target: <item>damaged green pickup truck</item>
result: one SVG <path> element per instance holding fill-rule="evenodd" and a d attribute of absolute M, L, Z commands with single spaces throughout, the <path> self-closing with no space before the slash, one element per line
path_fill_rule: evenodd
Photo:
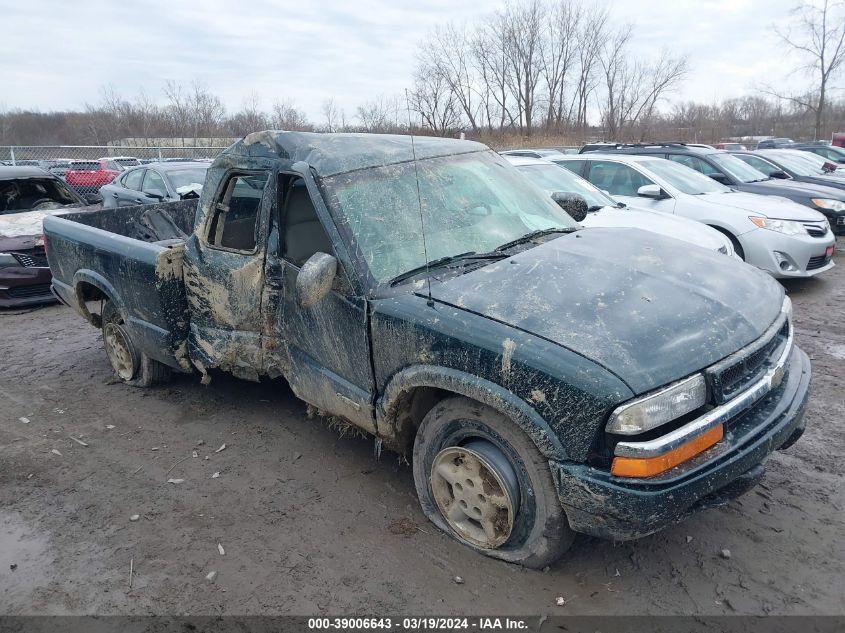
<path fill-rule="evenodd" d="M 652 533 L 698 509 L 725 502 L 753 486 L 763 474 L 763 462 L 772 451 L 788 447 L 801 436 L 810 379 L 809 358 L 794 344 L 790 303 L 775 280 L 741 262 L 671 239 L 631 229 L 583 229 L 553 201 L 486 146 L 466 141 L 395 136 L 259 132 L 229 147 L 210 167 L 199 205 L 183 202 L 46 218 L 44 228 L 55 294 L 102 331 L 108 358 L 117 375 L 128 384 L 146 386 L 166 380 L 172 370 L 198 372 L 206 382 L 213 367 L 247 379 L 283 376 L 299 398 L 374 435 L 384 446 L 410 456 L 421 508 L 437 526 L 481 553 L 532 567 L 543 567 L 568 548 L 576 531 L 621 541 Z"/>

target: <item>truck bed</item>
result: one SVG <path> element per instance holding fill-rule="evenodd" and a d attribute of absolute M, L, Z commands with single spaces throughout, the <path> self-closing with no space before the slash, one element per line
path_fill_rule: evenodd
<path fill-rule="evenodd" d="M 151 358 L 175 368 L 188 368 L 183 351 L 188 328 L 187 307 L 182 271 L 185 235 L 191 233 L 197 206 L 196 199 L 177 202 L 107 209 L 95 212 L 75 213 L 45 218 L 44 232 L 49 264 L 53 275 L 52 288 L 57 297 L 95 325 L 100 326 L 98 300 L 106 299 L 114 302 L 124 319 L 125 326 L 141 351 Z"/>

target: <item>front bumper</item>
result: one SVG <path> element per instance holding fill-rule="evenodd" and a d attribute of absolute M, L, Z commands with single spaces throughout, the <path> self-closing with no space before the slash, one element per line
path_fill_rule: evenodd
<path fill-rule="evenodd" d="M 835 244 L 835 237 L 829 229 L 824 237 L 798 236 L 790 236 L 766 229 L 755 229 L 738 237 L 742 246 L 746 262 L 764 270 L 778 278 L 806 278 L 820 274 L 834 267 L 834 263 L 831 258 L 824 256 L 828 247 Z M 784 261 L 788 266 L 783 266 Z"/>
<path fill-rule="evenodd" d="M 752 488 L 763 475 L 763 461 L 773 450 L 790 445 L 796 441 L 804 429 L 803 417 L 809 392 L 811 371 L 808 356 L 796 346 L 790 355 L 787 372 L 781 385 L 756 403 L 753 407 L 727 424 L 724 440 L 692 459 L 657 477 L 639 480 L 614 477 L 609 472 L 580 464 L 552 462 L 553 472 L 559 498 L 574 531 L 619 541 L 642 537 L 684 519 L 696 510 L 722 504 Z"/>
<path fill-rule="evenodd" d="M 12 266 L 0 268 L 0 308 L 8 308 L 21 307 L 46 303 L 51 303 L 55 301 L 50 289 L 51 273 L 48 267 L 34 267 Z"/>

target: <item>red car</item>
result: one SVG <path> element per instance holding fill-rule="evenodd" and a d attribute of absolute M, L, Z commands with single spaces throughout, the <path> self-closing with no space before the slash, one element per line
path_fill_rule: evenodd
<path fill-rule="evenodd" d="M 117 166 L 106 159 L 84 161 L 83 160 L 71 161 L 69 168 L 64 177 L 66 183 L 83 195 L 88 194 L 96 194 L 101 186 L 109 183 L 122 172 Z"/>

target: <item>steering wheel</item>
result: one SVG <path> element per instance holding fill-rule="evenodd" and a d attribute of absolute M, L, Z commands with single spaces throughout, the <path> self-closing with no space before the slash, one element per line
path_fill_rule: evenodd
<path fill-rule="evenodd" d="M 59 204 L 56 201 L 50 198 L 42 198 L 35 201 L 31 206 L 31 210 L 39 210 L 39 206 L 46 204 Z"/>

